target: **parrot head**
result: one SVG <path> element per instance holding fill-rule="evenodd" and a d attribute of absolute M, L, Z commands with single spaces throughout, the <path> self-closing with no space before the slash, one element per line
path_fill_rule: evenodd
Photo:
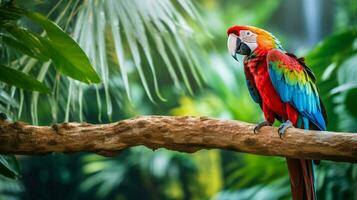
<path fill-rule="evenodd" d="M 227 33 L 228 35 L 228 39 L 227 43 L 228 49 L 233 58 L 237 60 L 237 54 L 249 56 L 253 54 L 257 55 L 261 55 L 268 52 L 270 50 L 276 48 L 282 49 L 280 42 L 269 32 L 259 28 L 251 26 L 233 26 L 228 29 Z"/>

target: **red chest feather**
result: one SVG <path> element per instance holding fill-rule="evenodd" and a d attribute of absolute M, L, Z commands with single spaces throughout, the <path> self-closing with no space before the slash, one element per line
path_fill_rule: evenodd
<path fill-rule="evenodd" d="M 254 82 L 256 88 L 261 98 L 262 102 L 261 106 L 265 116 L 266 120 L 270 121 L 274 121 L 277 115 L 285 120 L 290 119 L 294 123 L 297 118 L 297 112 L 291 106 L 286 103 L 282 102 L 280 97 L 274 87 L 269 76 L 267 64 L 265 59 L 260 57 L 255 59 L 244 62 L 244 67 L 247 78 L 251 79 L 250 81 Z"/>

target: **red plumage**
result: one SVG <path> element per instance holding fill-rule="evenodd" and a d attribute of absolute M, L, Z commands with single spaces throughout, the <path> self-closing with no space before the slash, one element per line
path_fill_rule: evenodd
<path fill-rule="evenodd" d="M 260 56 L 253 59 L 247 60 L 244 61 L 244 69 L 246 77 L 249 78 L 251 83 L 254 83 L 259 93 L 262 100 L 262 110 L 264 114 L 265 119 L 272 124 L 275 120 L 275 116 L 277 115 L 284 119 L 288 119 L 295 124 L 297 120 L 298 114 L 296 110 L 288 103 L 284 103 L 281 99 L 274 87 L 269 76 L 267 64 L 266 60 L 266 56 Z"/>
<path fill-rule="evenodd" d="M 234 26 L 228 29 L 228 34 L 233 34 L 239 37 L 240 31 L 243 30 L 249 30 L 257 35 L 257 48 L 249 55 L 245 56 L 244 63 L 244 70 L 248 84 L 250 90 L 254 90 L 253 92 L 258 93 L 259 103 L 264 114 L 265 119 L 271 124 L 277 119 L 283 122 L 287 120 L 291 121 L 295 127 L 298 127 L 298 119 L 301 114 L 291 102 L 284 102 L 273 84 L 269 73 L 268 62 L 276 60 L 285 63 L 289 71 L 290 70 L 303 71 L 306 67 L 302 60 L 297 59 L 294 55 L 286 53 L 282 53 L 282 49 L 279 43 L 274 36 L 264 30 L 248 26 Z M 309 199 L 315 199 L 314 184 L 314 179 L 312 161 L 308 160 L 295 159 L 287 158 L 287 162 L 291 183 L 291 189 L 293 200 Z M 300 124 L 300 128 L 303 128 Z"/>
<path fill-rule="evenodd" d="M 264 114 L 265 119 L 272 124 L 273 124 L 277 115 L 283 119 L 288 119 L 292 122 L 295 127 L 297 126 L 298 113 L 295 108 L 288 103 L 284 103 L 281 99 L 274 87 L 269 76 L 267 64 L 266 60 L 266 56 L 260 56 L 256 58 L 251 60 L 244 60 L 244 69 L 246 76 L 250 78 L 253 84 L 254 82 L 262 100 L 262 110 Z M 291 189 L 292 195 L 294 200 L 315 199 L 313 173 L 312 164 L 311 160 L 304 160 L 286 158 L 289 171 L 291 182 Z"/>

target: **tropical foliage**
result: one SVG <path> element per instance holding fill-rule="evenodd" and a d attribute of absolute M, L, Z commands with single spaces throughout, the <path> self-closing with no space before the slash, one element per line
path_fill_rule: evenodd
<path fill-rule="evenodd" d="M 227 119 L 237 119 L 255 123 L 263 119 L 260 110 L 251 100 L 246 88 L 241 63 L 237 65 L 227 54 L 225 29 L 232 24 L 249 24 L 267 28 L 280 38 L 286 48 L 294 50 L 298 47 L 304 46 L 296 52 L 304 57 L 317 76 L 320 91 L 328 111 L 329 121 L 328 130 L 357 132 L 357 112 L 354 105 L 356 97 L 357 55 L 356 2 L 341 0 L 333 2 L 338 14 L 332 16 L 330 30 L 320 34 L 326 36 L 318 44 L 300 45 L 301 41 L 295 42 L 296 35 L 280 29 L 283 17 L 282 7 L 293 9 L 286 11 L 288 16 L 297 9 L 282 1 L 271 0 L 258 3 L 252 1 L 184 0 L 92 0 L 46 1 L 2 0 L 0 4 L 0 39 L 1 43 L 0 78 L 0 112 L 5 112 L 11 120 L 20 120 L 42 125 L 66 121 L 86 121 L 92 123 L 105 123 L 144 114 L 212 116 Z M 201 151 L 191 155 L 161 149 L 154 152 L 143 147 L 136 147 L 122 152 L 117 157 L 109 158 L 84 153 L 73 155 L 52 154 L 47 156 L 19 157 L 20 168 L 14 156 L 0 156 L 0 199 L 221 199 L 290 199 L 289 181 L 284 159 L 259 156 L 219 150 Z M 317 168 L 317 196 L 322 199 L 357 199 L 357 166 L 350 164 L 323 161 Z"/>

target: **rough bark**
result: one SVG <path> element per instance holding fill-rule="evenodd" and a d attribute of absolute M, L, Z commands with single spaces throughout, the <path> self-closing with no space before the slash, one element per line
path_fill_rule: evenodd
<path fill-rule="evenodd" d="M 347 133 L 308 131 L 294 128 L 288 129 L 285 135 L 280 139 L 277 132 L 277 128 L 271 127 L 263 127 L 257 135 L 253 133 L 253 124 L 230 120 L 221 120 L 204 117 L 181 117 L 159 116 L 146 116 L 120 121 L 116 123 L 95 125 L 84 123 L 66 123 L 49 126 L 35 126 L 17 122 L 12 123 L 0 120 L 0 154 L 24 154 L 28 155 L 43 154 L 54 152 L 63 152 L 68 153 L 84 151 L 93 152 L 104 155 L 114 155 L 121 150 L 134 146 L 143 145 L 152 149 L 163 148 L 185 152 L 193 152 L 203 149 L 225 149 L 262 155 L 321 160 L 327 160 L 351 162 L 357 162 L 357 134 Z"/>

